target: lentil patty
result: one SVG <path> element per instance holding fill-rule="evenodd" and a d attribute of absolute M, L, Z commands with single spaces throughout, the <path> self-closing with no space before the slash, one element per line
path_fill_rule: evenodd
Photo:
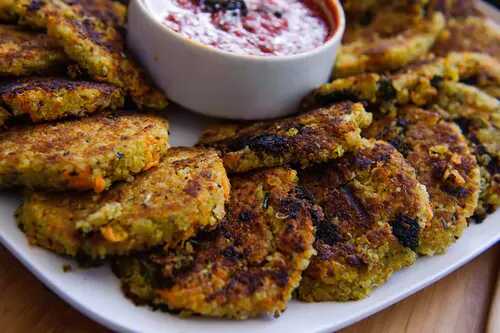
<path fill-rule="evenodd" d="M 357 152 L 349 153 L 339 159 L 304 170 L 301 174 L 301 184 L 323 209 L 324 217 L 317 225 L 315 248 L 317 253 L 304 273 L 298 292 L 299 299 L 310 302 L 317 301 L 344 301 L 364 298 L 376 287 L 382 284 L 395 272 L 415 261 L 423 229 L 429 224 L 432 214 L 428 195 L 423 185 L 417 181 L 415 171 L 397 150 L 384 141 L 367 141 Z"/>
<path fill-rule="evenodd" d="M 0 25 L 0 76 L 24 76 L 36 73 L 42 74 L 55 71 L 58 66 L 64 65 L 69 61 L 62 49 L 58 46 L 56 42 L 44 34 L 35 32 L 25 31 L 16 26 L 4 25 Z"/>
<path fill-rule="evenodd" d="M 441 113 L 445 119 L 452 120 L 458 124 L 467 138 L 481 168 L 481 190 L 479 202 L 474 218 L 478 222 L 483 220 L 486 216 L 500 206 L 500 101 L 481 90 L 473 86 L 457 82 L 451 82 L 445 81 L 440 84 L 438 97 L 433 108 Z"/>
<path fill-rule="evenodd" d="M 0 187 L 21 186 L 54 190 L 85 190 L 94 189 L 97 193 L 107 189 L 113 181 L 130 179 L 134 175 L 157 165 L 168 146 L 168 125 L 166 120 L 155 116 L 126 113 L 101 114 L 72 121 L 31 125 L 20 125 L 12 127 L 0 133 Z"/>
<path fill-rule="evenodd" d="M 107 24 L 95 16 L 89 15 L 84 11 L 67 5 L 59 0 L 51 0 L 54 5 L 54 14 L 48 16 L 47 27 L 48 34 L 63 48 L 70 58 L 77 62 L 95 80 L 115 85 L 127 91 L 136 105 L 141 109 L 163 110 L 167 105 L 166 97 L 157 89 L 138 65 L 131 57 L 124 48 L 123 36 L 113 25 Z"/>
<path fill-rule="evenodd" d="M 214 232 L 204 234 L 171 251 L 160 250 L 140 256 L 116 260 L 115 271 L 121 279 L 123 288 L 127 295 L 139 303 L 148 303 L 173 310 L 210 316 L 220 316 L 241 319 L 266 314 L 277 314 L 284 311 L 293 291 L 300 281 L 302 272 L 307 266 L 313 251 L 314 234 L 310 204 L 302 198 L 304 193 L 297 187 L 297 177 L 295 171 L 283 168 L 277 168 L 231 177 L 231 198 L 227 206 L 227 217 Z"/>
<path fill-rule="evenodd" d="M 307 102 L 314 105 L 328 105 L 335 102 L 346 100 L 362 101 L 377 105 L 383 109 L 390 109 L 396 106 L 411 104 L 422 106 L 432 103 L 438 96 L 438 84 L 444 81 L 461 81 L 474 82 L 475 86 L 488 88 L 500 86 L 500 62 L 488 55 L 484 54 L 467 52 L 459 53 L 452 52 L 445 57 L 427 60 L 410 66 L 398 72 L 389 75 L 373 73 L 367 73 L 335 80 L 318 88 Z"/>
<path fill-rule="evenodd" d="M 351 41 L 345 41 L 337 57 L 334 73 L 334 77 L 343 77 L 368 72 L 381 72 L 400 69 L 405 66 L 416 61 L 426 55 L 436 40 L 439 34 L 445 26 L 444 18 L 438 13 L 431 17 L 417 22 L 396 34 L 388 34 L 387 36 L 377 33 L 377 29 L 371 25 L 360 28 L 355 32 L 351 32 Z M 387 24 L 387 14 L 382 20 L 385 28 Z M 391 13 L 396 17 L 399 13 Z M 408 22 L 404 25 L 407 26 Z"/>
<path fill-rule="evenodd" d="M 289 118 L 274 121 L 257 123 L 248 126 L 242 125 L 232 125 L 210 128 L 203 133 L 199 145 L 212 147 L 221 151 L 225 166 L 230 172 L 243 172 L 259 168 L 278 166 L 289 163 L 305 166 L 311 163 L 324 161 L 342 156 L 345 151 L 351 150 L 359 145 L 361 141 L 360 133 L 362 128 L 368 126 L 371 121 L 371 115 L 364 110 L 362 104 L 347 102 L 334 105 L 328 108 L 320 109 Z"/>
<path fill-rule="evenodd" d="M 123 89 L 129 93 L 136 105 L 140 108 L 159 110 L 166 108 L 167 101 L 163 93 L 156 89 L 140 68 L 126 51 L 121 30 L 115 24 L 121 25 L 124 21 L 126 9 L 120 4 L 104 0 L 65 1 L 59 0 L 21 0 L 12 2 L 7 0 L 7 4 L 0 4 L 0 10 L 13 12 L 19 19 L 21 24 L 47 30 L 49 36 L 65 51 L 69 58 L 75 61 L 95 80 L 115 85 Z"/>
<path fill-rule="evenodd" d="M 467 219 L 473 215 L 477 205 L 480 186 L 480 176 L 479 167 L 466 139 L 462 134 L 459 127 L 452 123 L 442 120 L 438 114 L 413 107 L 409 107 L 376 119 L 372 125 L 363 133 L 367 136 L 388 141 L 405 156 L 408 162 L 415 168 L 418 180 L 425 185 L 429 194 L 434 216 L 432 222 L 424 228 L 421 243 L 418 249 L 419 254 L 431 255 L 444 252 L 454 241 L 460 237 L 467 226 Z"/>
<path fill-rule="evenodd" d="M 103 110 L 115 110 L 122 107 L 124 103 L 124 98 L 121 90 L 113 86 L 107 84 L 81 81 L 70 81 L 65 79 L 55 78 L 30 78 L 15 81 L 4 84 L 0 84 L 0 102 L 13 116 L 27 115 L 34 122 L 38 122 L 58 119 L 69 116 L 81 116 Z"/>
<path fill-rule="evenodd" d="M 137 176 L 135 182 L 115 184 L 109 191 L 100 194 L 88 193 L 54 193 L 32 192 L 27 195 L 23 204 L 17 211 L 17 221 L 26 234 L 30 243 L 41 246 L 61 254 L 73 256 L 83 255 L 93 258 L 102 258 L 109 255 L 122 255 L 160 245 L 168 247 L 175 246 L 193 236 L 200 230 L 213 228 L 225 216 L 224 203 L 229 194 L 229 183 L 221 161 L 215 152 L 188 148 L 172 148 L 159 165 Z"/>

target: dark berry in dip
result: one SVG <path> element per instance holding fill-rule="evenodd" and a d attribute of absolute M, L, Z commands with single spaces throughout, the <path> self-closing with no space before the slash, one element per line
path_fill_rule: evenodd
<path fill-rule="evenodd" d="M 312 0 L 164 0 L 168 2 L 167 11 L 164 22 L 169 28 L 192 40 L 229 52 L 241 54 L 265 56 L 276 55 L 291 55 L 306 52 L 321 46 L 327 41 L 333 30 L 321 8 Z"/>

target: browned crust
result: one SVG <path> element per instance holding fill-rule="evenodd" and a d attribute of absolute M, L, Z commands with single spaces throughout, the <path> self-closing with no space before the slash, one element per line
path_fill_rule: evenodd
<path fill-rule="evenodd" d="M 146 279 L 146 285 L 152 286 L 154 292 L 149 295 L 153 297 L 152 304 L 159 305 L 163 304 L 172 310 L 178 310 L 212 316 L 223 316 L 241 319 L 264 314 L 278 314 L 284 310 L 293 290 L 298 283 L 302 271 L 306 266 L 312 253 L 313 231 L 310 206 L 302 197 L 302 193 L 297 187 L 297 180 L 295 172 L 289 169 L 277 168 L 231 178 L 232 191 L 230 201 L 227 206 L 227 217 L 221 226 L 214 232 L 202 235 L 181 247 L 167 254 L 161 251 L 146 258 L 139 258 L 142 268 L 137 272 L 132 271 L 133 266 L 130 261 L 118 262 L 118 268 L 125 290 L 133 297 L 137 299 L 138 295 L 134 293 L 140 285 L 134 285 L 134 279 Z"/>
<path fill-rule="evenodd" d="M 54 38 L 70 57 L 89 73 L 93 79 L 115 85 L 127 91 L 137 106 L 142 109 L 163 110 L 167 105 L 167 100 L 163 93 L 157 89 L 147 75 L 133 59 L 124 46 L 123 37 L 115 27 L 104 22 L 98 18 L 76 8 L 66 5 L 59 0 L 51 0 L 54 4 L 48 18 L 47 27 L 48 35 Z"/>
<path fill-rule="evenodd" d="M 4 25 L 0 25 L 0 76 L 22 76 L 37 73 L 43 73 L 54 72 L 60 66 L 67 64 L 69 60 L 60 47 L 50 38 L 44 34 L 35 32 L 25 31 L 15 26 Z"/>
<path fill-rule="evenodd" d="M 381 141 L 366 141 L 365 145 L 355 152 L 347 154 L 338 160 L 315 166 L 300 172 L 301 183 L 317 204 L 323 208 L 324 219 L 320 219 L 316 226 L 317 230 L 315 246 L 317 254 L 304 274 L 304 280 L 299 289 L 299 298 L 307 301 L 348 300 L 365 297 L 375 287 L 386 281 L 393 272 L 413 263 L 415 259 L 415 252 L 420 244 L 422 230 L 429 222 L 432 215 L 425 187 L 418 182 L 414 170 L 398 152 L 388 143 Z"/>
<path fill-rule="evenodd" d="M 253 124 L 248 126 L 238 125 L 220 126 L 206 130 L 202 135 L 199 144 L 220 150 L 226 167 L 233 172 L 243 172 L 254 169 L 281 165 L 289 163 L 304 166 L 314 162 L 318 162 L 341 156 L 347 151 L 351 150 L 360 144 L 360 128 L 366 127 L 371 122 L 371 115 L 366 112 L 361 104 L 357 103 L 346 102 L 334 105 L 328 108 L 320 109 L 296 116 L 279 120 Z"/>
<path fill-rule="evenodd" d="M 413 107 L 408 107 L 395 113 L 384 116 L 377 120 L 363 133 L 369 137 L 386 140 L 399 150 L 416 170 L 418 179 L 427 188 L 434 214 L 432 223 L 424 230 L 422 243 L 418 251 L 423 254 L 443 253 L 454 241 L 460 237 L 467 226 L 468 218 L 472 216 L 477 205 L 480 187 L 479 168 L 475 157 L 468 147 L 468 142 L 459 129 L 455 124 L 442 120 L 438 114 Z"/>
<path fill-rule="evenodd" d="M 63 121 L 56 123 L 28 124 L 13 126 L 0 133 L 0 187 L 23 186 L 30 188 L 41 188 L 55 190 L 93 190 L 101 192 L 110 186 L 113 181 L 127 179 L 133 175 L 156 165 L 168 147 L 168 123 L 165 119 L 149 115 L 118 112 L 99 114 L 77 120 Z"/>
<path fill-rule="evenodd" d="M 124 103 L 123 94 L 120 89 L 108 84 L 82 81 L 72 81 L 60 78 L 38 78 L 34 78 L 22 79 L 0 85 L 0 100 L 3 106 L 15 116 L 28 115 L 32 121 L 36 122 L 59 119 L 69 116 L 81 116 L 103 110 L 115 110 L 122 107 Z"/>
<path fill-rule="evenodd" d="M 24 202 L 17 212 L 18 222 L 32 244 L 40 246 L 60 254 L 75 256 L 87 256 L 93 258 L 102 258 L 113 255 L 123 255 L 146 250 L 156 246 L 174 247 L 194 236 L 201 230 L 211 230 L 222 220 L 225 214 L 224 205 L 229 196 L 229 182 L 221 160 L 214 151 L 191 148 L 171 148 L 155 167 L 139 174 L 133 182 L 123 182 L 100 194 L 88 193 L 62 193 L 28 192 Z"/>

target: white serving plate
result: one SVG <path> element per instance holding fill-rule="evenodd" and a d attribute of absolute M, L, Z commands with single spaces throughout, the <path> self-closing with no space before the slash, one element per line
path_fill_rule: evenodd
<path fill-rule="evenodd" d="M 20 202 L 20 197 L 9 193 L 0 193 L 0 241 L 30 270 L 48 287 L 75 308 L 94 320 L 111 329 L 121 332 L 161 333 L 186 333 L 263 332 L 283 333 L 316 332 L 332 332 L 362 319 L 414 293 L 441 278 L 470 260 L 491 246 L 500 241 L 500 210 L 486 219 L 482 224 L 470 226 L 459 241 L 451 247 L 445 255 L 419 259 L 416 264 L 395 274 L 388 283 L 379 288 L 369 297 L 362 301 L 341 303 L 304 303 L 292 301 L 287 310 L 279 319 L 265 318 L 242 321 L 237 321 L 195 318 L 185 319 L 165 313 L 152 311 L 147 307 L 136 307 L 122 295 L 118 281 L 107 266 L 94 269 L 80 269 L 71 261 L 44 250 L 28 245 L 23 233 L 18 229 L 13 217 L 14 211 Z M 175 111 L 168 114 L 171 124 L 171 139 L 173 145 L 191 145 L 195 143 L 201 130 L 209 123 L 209 119 L 183 111 Z M 62 267 L 69 263 L 75 269 L 65 274 Z"/>
<path fill-rule="evenodd" d="M 149 307 L 136 307 L 122 295 L 118 281 L 107 266 L 91 269 L 78 269 L 74 262 L 28 244 L 23 234 L 17 227 L 13 217 L 14 211 L 21 201 L 21 196 L 0 192 L 0 242 L 49 288 L 76 309 L 101 324 L 117 332 L 162 333 L 247 333 L 284 333 L 321 332 L 330 333 L 363 319 L 413 294 L 447 275 L 468 262 L 492 246 L 500 245 L 500 209 L 491 215 L 481 224 L 472 224 L 458 241 L 448 249 L 447 253 L 440 256 L 420 258 L 414 265 L 394 274 L 388 282 L 374 291 L 369 297 L 361 301 L 340 303 L 331 302 L 319 303 L 306 303 L 291 301 L 287 310 L 279 319 L 264 318 L 241 321 L 199 318 L 182 319 L 178 316 L 152 311 Z M 180 110 L 167 113 L 171 126 L 171 144 L 189 146 L 195 144 L 202 129 L 212 122 L 211 119 Z M 500 13 L 484 2 L 478 7 L 496 21 L 500 23 Z M 67 273 L 62 272 L 65 264 L 72 264 L 73 270 Z"/>

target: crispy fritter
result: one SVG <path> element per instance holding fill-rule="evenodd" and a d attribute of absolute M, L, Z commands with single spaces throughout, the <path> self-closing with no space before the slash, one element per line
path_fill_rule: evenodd
<path fill-rule="evenodd" d="M 56 78 L 29 78 L 0 85 L 0 104 L 14 116 L 26 115 L 30 117 L 33 122 L 60 119 L 67 116 L 81 116 L 106 109 L 115 110 L 122 107 L 124 103 L 124 98 L 120 89 L 107 84 L 81 81 L 72 81 Z"/>
<path fill-rule="evenodd" d="M 315 247 L 317 253 L 304 273 L 298 292 L 299 299 L 310 302 L 315 301 L 344 301 L 364 298 L 376 287 L 384 283 L 394 272 L 414 263 L 422 234 L 422 230 L 428 226 L 432 216 L 428 195 L 424 186 L 417 180 L 415 171 L 397 150 L 384 141 L 367 141 L 362 148 L 339 159 L 304 170 L 300 176 L 302 185 L 323 209 L 324 218 L 317 223 Z"/>
<path fill-rule="evenodd" d="M 241 319 L 267 314 L 278 314 L 284 311 L 293 291 L 299 284 L 302 271 L 306 268 L 313 253 L 314 232 L 311 206 L 303 197 L 303 193 L 297 186 L 296 172 L 286 168 L 277 168 L 231 177 L 231 198 L 227 206 L 227 217 L 215 231 L 201 236 L 172 251 L 161 249 L 150 254 L 117 260 L 114 270 L 121 279 L 123 288 L 127 295 L 139 303 L 149 303 L 155 306 L 166 306 L 168 309 L 211 316 Z"/>
<path fill-rule="evenodd" d="M 69 1 L 70 5 L 61 0 L 22 0 L 14 3 L 16 13 L 24 23 L 47 30 L 49 36 L 53 38 L 64 50 L 69 57 L 75 61 L 95 80 L 115 85 L 127 91 L 131 96 L 136 105 L 141 108 L 160 110 L 166 107 L 167 101 L 164 95 L 158 90 L 154 86 L 124 48 L 123 36 L 114 25 L 106 21 L 107 11 L 99 15 L 101 6 L 106 6 L 104 0 Z"/>
<path fill-rule="evenodd" d="M 168 147 L 168 123 L 160 117 L 123 112 L 116 114 L 100 114 L 73 121 L 32 125 L 19 125 L 0 133 L 0 187 L 20 186 L 56 190 L 86 190 L 93 189 L 97 192 L 101 192 L 109 187 L 113 181 L 130 179 L 134 175 L 157 165 Z"/>
<path fill-rule="evenodd" d="M 164 159 L 155 167 L 137 176 L 134 182 L 117 184 L 108 191 L 100 194 L 88 193 L 52 193 L 34 192 L 27 194 L 25 201 L 17 212 L 17 219 L 21 228 L 26 234 L 31 244 L 37 245 L 61 254 L 72 256 L 87 256 L 93 258 L 103 258 L 110 255 L 123 255 L 161 245 L 168 247 L 175 246 L 193 236 L 201 230 L 214 228 L 225 215 L 224 203 L 229 194 L 229 183 L 221 161 L 215 152 L 197 149 L 183 148 L 175 148 L 168 151 Z"/>
<path fill-rule="evenodd" d="M 11 22 L 17 22 L 23 25 L 27 25 L 33 28 L 46 29 L 48 18 L 53 10 L 53 4 L 52 0 L 0 0 L 0 20 Z M 95 16 L 107 24 L 111 24 L 120 27 L 124 27 L 126 20 L 127 10 L 126 6 L 118 2 L 110 0 L 61 0 L 66 4 L 76 10 L 84 12 L 89 15 Z"/>
<path fill-rule="evenodd" d="M 51 39 L 44 34 L 34 32 L 24 31 L 15 26 L 4 25 L 0 25 L 0 76 L 20 76 L 29 75 L 35 73 L 45 73 L 55 71 L 57 67 L 68 63 L 68 59 L 62 49 Z"/>
<path fill-rule="evenodd" d="M 447 22 L 446 29 L 440 35 L 433 49 L 434 54 L 445 56 L 450 52 L 478 52 L 488 54 L 500 61 L 500 26 L 488 18 L 474 17 L 469 17 L 465 19 L 452 19 Z"/>
<path fill-rule="evenodd" d="M 455 81 L 470 81 L 481 87 L 500 87 L 500 62 L 490 56 L 484 54 L 464 52 L 466 53 L 451 53 L 443 58 L 439 58 L 412 65 L 399 72 L 387 75 L 371 73 L 363 74 L 335 80 L 322 86 L 313 93 L 312 100 L 308 103 L 324 105 L 344 100 L 364 101 L 389 109 L 398 105 L 414 104 L 420 106 L 428 105 L 437 97 L 438 93 L 437 85 L 444 80 Z"/>
<path fill-rule="evenodd" d="M 141 108 L 160 110 L 167 106 L 167 101 L 163 93 L 156 89 L 139 66 L 131 58 L 124 49 L 124 44 L 121 34 L 112 26 L 104 23 L 96 17 L 87 15 L 83 12 L 66 5 L 58 0 L 52 0 L 56 5 L 55 14 L 49 16 L 47 24 L 48 35 L 55 39 L 64 49 L 68 56 L 79 64 L 93 79 L 115 85 L 127 91 L 137 106 Z"/>
<path fill-rule="evenodd" d="M 434 107 L 447 119 L 455 121 L 469 140 L 473 151 L 481 167 L 481 191 L 479 205 L 475 213 L 475 221 L 482 221 L 488 213 L 493 212 L 500 204 L 500 101 L 492 97 L 475 87 L 460 83 L 445 81 L 439 85 L 439 95 Z"/>
<path fill-rule="evenodd" d="M 428 255 L 443 253 L 454 241 L 460 237 L 467 226 L 469 217 L 473 215 L 477 205 L 480 187 L 480 170 L 475 158 L 468 146 L 468 142 L 462 134 L 459 127 L 452 123 L 442 120 L 438 114 L 413 107 L 408 107 L 376 119 L 371 126 L 363 132 L 368 137 L 386 140 L 402 153 L 410 164 L 415 168 L 418 180 L 427 187 L 434 216 L 431 223 L 423 229 L 421 243 L 418 249 L 418 253 Z"/>
<path fill-rule="evenodd" d="M 289 118 L 274 121 L 258 123 L 249 126 L 237 125 L 220 126 L 206 130 L 200 140 L 200 145 L 213 147 L 221 151 L 225 167 L 232 172 L 243 172 L 259 168 L 277 166 L 289 163 L 298 164 L 304 167 L 311 163 L 324 161 L 342 156 L 345 151 L 351 150 L 359 145 L 361 141 L 360 133 L 362 128 L 368 126 L 371 121 L 371 115 L 364 110 L 362 104 L 348 102 L 336 104 L 328 108 L 320 109 Z"/>
<path fill-rule="evenodd" d="M 371 24 L 360 29 L 355 33 L 352 32 L 351 41 L 345 41 L 337 57 L 334 73 L 334 77 L 343 77 L 368 72 L 382 72 L 390 70 L 397 70 L 423 57 L 430 49 L 445 25 L 442 14 L 437 13 L 429 19 L 423 20 L 407 27 L 408 21 L 405 25 L 406 29 L 396 34 L 390 34 L 385 36 L 378 32 Z M 384 16 L 383 25 L 385 28 L 387 19 Z M 396 12 L 391 15 L 398 15 Z"/>

